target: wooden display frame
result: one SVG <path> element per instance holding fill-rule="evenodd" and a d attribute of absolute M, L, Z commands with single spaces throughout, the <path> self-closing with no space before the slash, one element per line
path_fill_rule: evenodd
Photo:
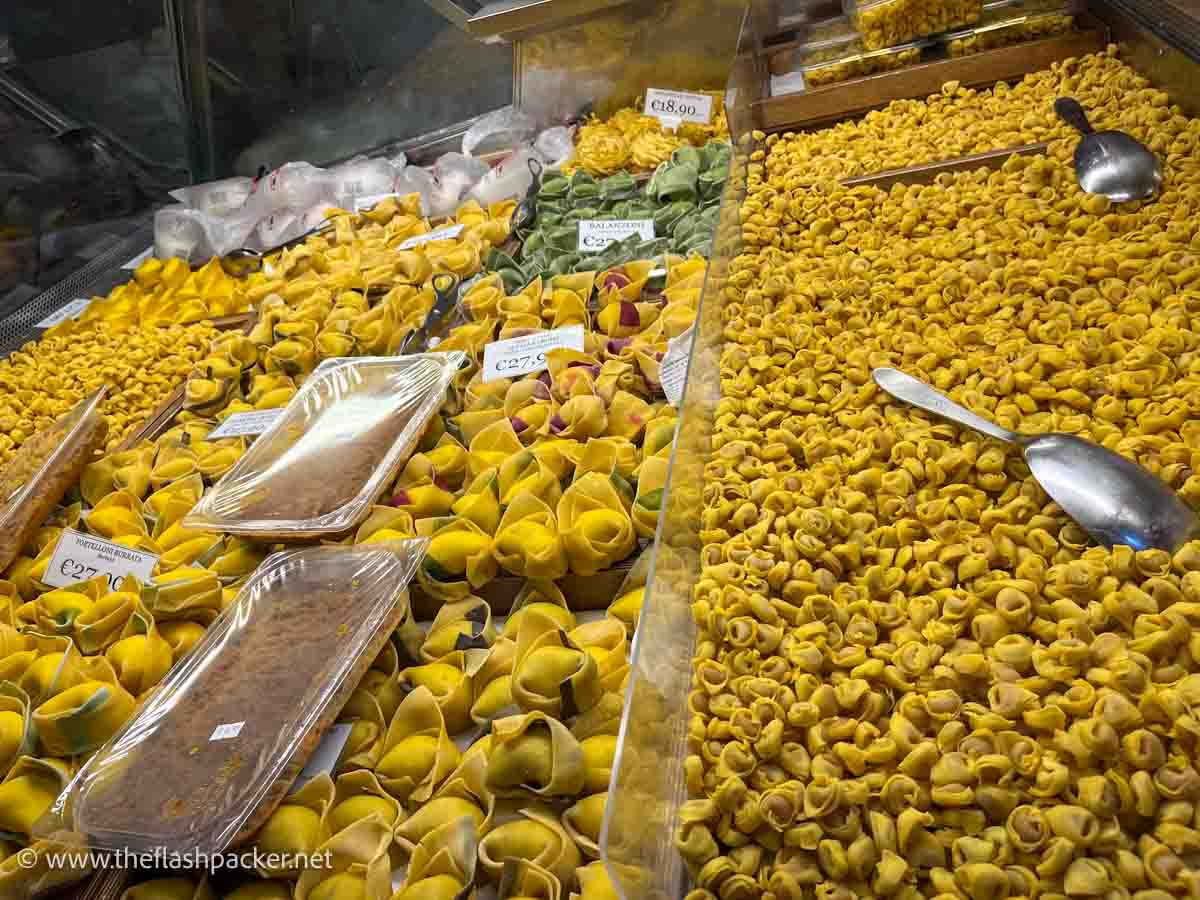
<path fill-rule="evenodd" d="M 1065 59 L 1102 51 L 1108 43 L 1108 28 L 1092 16 L 1077 14 L 1076 23 L 1079 30 L 1038 40 L 980 52 L 963 57 L 937 59 L 896 70 L 836 83 L 806 91 L 763 99 L 753 105 L 755 121 L 766 132 L 808 129 L 827 125 L 877 109 L 895 100 L 924 97 L 939 91 L 945 82 L 957 81 L 964 87 L 988 86 L 1001 81 L 1013 81 Z"/>

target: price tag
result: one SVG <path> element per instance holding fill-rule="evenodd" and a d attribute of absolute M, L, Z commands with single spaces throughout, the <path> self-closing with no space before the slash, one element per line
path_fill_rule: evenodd
<path fill-rule="evenodd" d="M 132 575 L 143 581 L 149 581 L 159 557 L 67 528 L 64 530 L 47 565 L 46 573 L 41 580 L 54 587 L 64 587 L 102 574 L 107 577 L 110 591 L 115 591 L 126 576 Z"/>
<path fill-rule="evenodd" d="M 409 250 L 432 241 L 454 239 L 458 237 L 464 229 L 464 225 L 459 224 L 438 229 L 406 240 L 399 245 L 399 250 Z"/>
<path fill-rule="evenodd" d="M 217 726 L 208 740 L 212 742 L 232 739 L 237 737 L 245 725 L 245 721 L 230 723 L 225 723 Z"/>
<path fill-rule="evenodd" d="M 791 93 L 805 92 L 806 84 L 803 73 L 798 70 L 781 75 L 772 75 L 771 80 L 771 90 L 772 96 L 780 96 Z"/>
<path fill-rule="evenodd" d="M 484 359 L 481 378 L 485 383 L 504 378 L 515 378 L 547 369 L 546 354 L 551 350 L 563 348 L 582 352 L 584 348 L 584 329 L 582 325 L 574 325 L 487 344 L 484 349 Z"/>
<path fill-rule="evenodd" d="M 206 439 L 210 441 L 223 438 L 252 435 L 260 435 L 269 429 L 284 412 L 285 408 L 279 408 L 232 414 L 216 429 L 209 433 Z"/>
<path fill-rule="evenodd" d="M 80 298 L 72 301 L 34 326 L 45 330 L 68 320 L 77 318 L 90 304 L 92 300 Z"/>
<path fill-rule="evenodd" d="M 355 212 L 361 212 L 372 208 L 387 199 L 398 197 L 396 193 L 387 193 L 371 195 L 360 197 L 355 199 Z"/>
<path fill-rule="evenodd" d="M 644 107 L 645 113 L 659 119 L 668 127 L 675 127 L 682 122 L 706 125 L 710 123 L 712 116 L 713 97 L 709 95 L 651 88 L 646 93 Z"/>
<path fill-rule="evenodd" d="M 121 268 L 127 270 L 131 270 L 135 269 L 139 266 L 152 255 L 155 247 L 151 246 L 121 266 Z"/>
<path fill-rule="evenodd" d="M 655 239 L 654 220 L 587 220 L 578 222 L 578 244 L 577 248 L 579 252 L 596 253 L 602 251 L 612 243 L 623 239 L 633 234 L 639 235 L 642 239 L 647 241 Z"/>
<path fill-rule="evenodd" d="M 288 793 L 294 794 L 315 777 L 325 773 L 332 773 L 353 729 L 350 724 L 335 724 L 326 731 L 304 767 L 293 783 Z"/>
<path fill-rule="evenodd" d="M 668 349 L 660 366 L 660 379 L 663 390 L 670 404 L 678 408 L 682 399 L 684 388 L 686 384 L 687 372 L 693 342 L 694 326 L 682 334 L 669 340 Z"/>

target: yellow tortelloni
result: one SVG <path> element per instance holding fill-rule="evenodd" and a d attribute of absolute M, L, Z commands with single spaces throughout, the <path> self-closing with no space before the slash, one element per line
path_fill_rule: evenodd
<path fill-rule="evenodd" d="M 474 881 L 478 856 L 478 837 L 473 817 L 466 816 L 440 826 L 428 833 L 413 849 L 405 881 L 392 900 L 457 900 Z"/>
<path fill-rule="evenodd" d="M 487 651 L 496 640 L 497 632 L 492 620 L 491 607 L 479 597 L 470 597 L 465 600 L 446 604 L 440 608 L 420 649 L 420 658 L 426 662 L 433 662 L 456 651 Z"/>
<path fill-rule="evenodd" d="M 387 900 L 390 894 L 390 880 L 391 862 L 388 849 L 392 841 L 392 827 L 375 815 L 354 823 L 335 834 L 317 848 L 316 853 L 323 857 L 320 865 L 307 868 L 301 873 L 295 888 L 295 900 Z"/>
<path fill-rule="evenodd" d="M 0 785 L 0 830 L 23 836 L 31 836 L 36 823 L 50 808 L 70 779 L 71 772 L 66 762 L 57 759 L 41 758 L 26 755 L 18 758 L 8 771 Z"/>
<path fill-rule="evenodd" d="M 309 856 L 330 836 L 331 830 L 327 820 L 335 793 L 334 784 L 328 775 L 322 774 L 306 783 L 300 790 L 289 796 L 272 813 L 253 837 L 255 846 L 265 855 L 276 855 L 271 858 L 292 860 L 292 865 L 286 868 L 259 871 L 265 877 L 297 873 L 303 867 L 294 859 L 300 855 Z"/>
<path fill-rule="evenodd" d="M 600 859 L 599 841 L 608 795 L 604 792 L 585 797 L 566 810 L 562 816 L 562 822 L 572 839 L 585 855 L 592 859 Z"/>
<path fill-rule="evenodd" d="M 19 757 L 32 751 L 36 735 L 33 731 L 30 719 L 31 705 L 28 696 L 17 685 L 4 681 L 0 686 L 0 777 L 4 776 Z"/>
<path fill-rule="evenodd" d="M 554 579 L 566 575 L 568 566 L 566 553 L 554 513 L 548 505 L 532 493 L 520 492 L 508 506 L 498 526 L 493 552 L 497 561 L 507 571 L 523 577 Z"/>
<path fill-rule="evenodd" d="M 511 684 L 512 698 L 524 712 L 539 711 L 567 720 L 596 706 L 603 691 L 596 659 L 588 652 L 573 644 L 567 634 L 556 627 L 553 620 L 532 610 L 522 618 L 517 640 Z"/>
<path fill-rule="evenodd" d="M 506 861 L 516 859 L 528 860 L 545 869 L 561 882 L 569 883 L 575 868 L 582 862 L 579 850 L 550 807 L 531 804 L 497 822 L 479 843 L 479 861 L 489 879 L 499 881 L 503 875 Z"/>
<path fill-rule="evenodd" d="M 411 853 L 414 847 L 437 829 L 465 818 L 471 819 L 477 833 L 481 834 L 489 830 L 496 804 L 494 796 L 485 784 L 487 763 L 486 754 L 472 749 L 463 758 L 462 763 L 446 780 L 430 800 L 421 805 L 408 817 L 399 823 L 396 829 L 396 842 L 406 852 Z"/>
<path fill-rule="evenodd" d="M 633 521 L 638 537 L 651 539 L 655 536 L 662 508 L 667 476 L 669 469 L 669 460 L 653 456 L 644 460 L 638 470 L 637 491 L 631 511 Z"/>
<path fill-rule="evenodd" d="M 619 896 L 615 887 L 610 880 L 605 864 L 600 861 L 596 861 L 575 870 L 580 887 L 578 900 L 616 900 Z"/>
<path fill-rule="evenodd" d="M 428 800 L 445 779 L 460 763 L 460 753 L 448 733 L 444 717 L 432 692 L 423 685 L 418 687 L 401 702 L 389 726 L 384 742 L 384 754 L 374 769 L 380 784 L 403 804 L 417 804 Z"/>
<path fill-rule="evenodd" d="M 98 666 L 93 674 L 105 680 L 87 680 L 59 692 L 42 703 L 34 710 L 32 720 L 42 748 L 49 756 L 69 757 L 87 754 L 99 747 L 120 728 L 132 714 L 136 705 L 134 698 L 117 680 L 109 665 L 105 673 Z"/>
<path fill-rule="evenodd" d="M 557 515 L 571 570 L 578 574 L 590 575 L 613 565 L 628 556 L 634 548 L 636 542 L 633 524 L 625 507 L 609 479 L 593 472 L 580 477 L 565 491 L 558 504 Z"/>
<path fill-rule="evenodd" d="M 577 740 L 561 722 L 539 711 L 494 720 L 489 756 L 486 785 L 499 797 L 532 794 L 547 798 L 576 796 L 582 788 L 586 776 L 582 751 Z"/>

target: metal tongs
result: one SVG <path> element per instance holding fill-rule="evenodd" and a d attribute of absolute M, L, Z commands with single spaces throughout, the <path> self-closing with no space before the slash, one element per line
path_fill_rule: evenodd
<path fill-rule="evenodd" d="M 543 167 L 539 160 L 531 158 L 526 162 L 533 176 L 533 180 L 525 196 L 517 207 L 512 220 L 512 230 L 516 232 L 532 227 L 537 217 L 537 198 L 540 192 Z"/>
<path fill-rule="evenodd" d="M 457 298 L 457 289 L 460 282 L 458 277 L 450 273 L 442 272 L 433 276 L 431 283 L 435 292 L 435 302 L 421 327 L 414 331 L 404 339 L 400 347 L 400 355 L 407 354 L 414 345 L 419 349 L 427 349 L 433 332 L 438 327 L 455 305 Z"/>

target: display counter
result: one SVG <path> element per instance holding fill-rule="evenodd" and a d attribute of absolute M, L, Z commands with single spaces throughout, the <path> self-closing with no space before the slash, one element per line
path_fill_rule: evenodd
<path fill-rule="evenodd" d="M 105 900 L 341 900 L 868 897 L 1189 896 L 1200 781 L 1190 699 L 1200 664 L 1191 634 L 1200 583 L 1200 546 L 1098 548 L 1036 484 L 1018 454 L 889 399 L 872 382 L 874 368 L 899 367 L 1009 429 L 1081 434 L 1143 464 L 1195 507 L 1200 501 L 1197 389 L 1194 63 L 1121 5 L 1072 7 L 1070 29 L 1033 27 L 993 42 L 982 29 L 1030 18 L 960 3 L 941 32 L 900 35 L 920 56 L 878 68 L 899 0 L 864 5 L 832 25 L 824 8 L 768 3 L 469 4 L 437 0 L 456 42 L 483 28 L 512 62 L 512 109 L 485 104 L 464 118 L 422 118 L 415 137 L 384 141 L 388 115 L 320 142 L 346 151 L 309 157 L 279 129 L 213 155 L 226 166 L 173 191 L 134 231 L 0 324 L 0 898 L 79 892 Z M 1121 127 L 1146 143 L 1165 168 L 1161 195 L 1125 205 L 1080 190 L 1069 163 L 1078 137 L 1052 110 L 1058 96 L 1076 96 L 1099 128 Z M 251 172 L 246 148 L 271 144 L 269 172 Z M 112 855 L 64 865 L 55 853 L 83 847 Z"/>

